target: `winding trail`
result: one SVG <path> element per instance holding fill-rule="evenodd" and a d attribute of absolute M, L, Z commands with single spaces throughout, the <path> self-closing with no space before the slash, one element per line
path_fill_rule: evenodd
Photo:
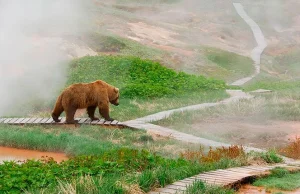
<path fill-rule="evenodd" d="M 248 16 L 243 7 L 240 3 L 233 3 L 234 6 L 237 12 L 240 16 L 250 27 L 253 33 L 255 39 L 257 43 L 257 46 L 253 49 L 251 53 L 251 57 L 254 62 L 255 71 L 254 74 L 248 77 L 243 78 L 236 81 L 231 84 L 232 85 L 240 86 L 244 84 L 252 79 L 260 73 L 260 69 L 261 55 L 266 47 L 267 47 L 267 43 L 265 40 L 265 38 L 259 26 Z"/>
<path fill-rule="evenodd" d="M 222 104 L 226 104 L 242 99 L 248 99 L 254 97 L 239 90 L 225 90 L 230 94 L 230 98 L 214 103 L 205 103 L 164 111 L 144 117 L 124 122 L 123 124 L 128 127 L 138 129 L 143 129 L 158 135 L 166 137 L 170 137 L 181 141 L 193 143 L 198 143 L 203 145 L 213 147 L 226 146 L 230 145 L 223 143 L 214 141 L 203 138 L 197 137 L 193 135 L 180 132 L 176 130 L 148 123 L 151 122 L 161 120 L 167 118 L 171 115 L 177 112 L 190 111 L 199 110 L 215 106 Z M 260 73 L 260 58 L 263 51 L 267 45 L 263 34 L 261 30 L 257 24 L 250 18 L 244 10 L 242 5 L 239 3 L 233 3 L 234 6 L 237 12 L 245 21 L 250 27 L 257 43 L 257 47 L 254 48 L 251 53 L 251 58 L 253 59 L 255 68 L 255 73 L 248 77 L 243 78 L 232 83 L 231 85 L 241 86 L 253 78 Z M 257 148 L 245 147 L 246 152 L 252 150 L 259 151 L 265 151 Z"/>
<path fill-rule="evenodd" d="M 252 96 L 239 90 L 227 90 L 231 97 L 216 103 L 204 103 L 161 112 L 144 117 L 133 120 L 127 121 L 123 123 L 126 126 L 138 129 L 143 129 L 158 135 L 169 137 L 185 142 L 196 143 L 211 147 L 230 146 L 229 144 L 214 141 L 184 133 L 171 129 L 147 123 L 150 122 L 157 121 L 166 118 L 175 113 L 179 112 L 204 109 L 222 104 L 226 104 L 243 99 L 250 99 Z M 233 168 L 225 170 L 218 170 L 204 173 L 178 181 L 149 193 L 156 194 L 160 193 L 162 194 L 183 193 L 190 184 L 191 186 L 196 179 L 205 181 L 209 184 L 224 186 L 233 185 L 243 180 L 248 177 L 259 176 L 266 171 L 272 169 L 278 165 L 272 166 L 257 167 L 251 166 L 247 167 Z M 240 86 L 251 80 L 260 73 L 260 61 L 261 55 L 267 45 L 263 33 L 259 27 L 247 14 L 240 3 L 233 3 L 234 6 L 237 12 L 245 21 L 250 27 L 253 32 L 257 45 L 251 52 L 251 57 L 254 61 L 255 71 L 253 75 L 237 80 L 230 85 Z M 277 166 L 292 165 L 300 166 L 300 162 L 289 158 L 283 157 L 285 164 L 280 164 Z M 251 147 L 244 147 L 246 152 L 252 151 L 265 152 L 265 150 Z"/>
<path fill-rule="evenodd" d="M 185 142 L 192 143 L 197 143 L 205 146 L 216 147 L 224 146 L 228 147 L 231 144 L 222 143 L 188 134 L 172 129 L 148 123 L 151 122 L 161 120 L 167 118 L 171 115 L 177 112 L 199 110 L 223 104 L 227 104 L 244 99 L 249 99 L 254 96 L 247 94 L 240 90 L 227 90 L 231 97 L 221 101 L 214 103 L 206 103 L 194 105 L 189 106 L 170 110 L 161 112 L 144 117 L 133 120 L 131 120 L 121 123 L 124 125 L 131 128 L 138 129 L 143 129 L 147 131 L 164 137 L 168 137 Z M 245 151 L 263 151 L 263 150 L 256 148 L 249 147 L 245 147 Z"/>

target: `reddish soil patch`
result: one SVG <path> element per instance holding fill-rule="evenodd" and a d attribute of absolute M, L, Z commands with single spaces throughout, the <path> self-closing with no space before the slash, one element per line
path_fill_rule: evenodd
<path fill-rule="evenodd" d="M 5 147 L 0 147 L 0 164 L 2 161 L 17 160 L 36 159 L 41 159 L 44 157 L 52 157 L 55 161 L 60 162 L 64 160 L 67 160 L 68 158 L 65 154 L 61 153 L 47 152 L 43 152 L 34 150 L 20 149 Z"/>

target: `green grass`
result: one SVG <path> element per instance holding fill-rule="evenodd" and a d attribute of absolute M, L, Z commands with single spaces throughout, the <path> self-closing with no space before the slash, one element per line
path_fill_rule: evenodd
<path fill-rule="evenodd" d="M 189 75 L 182 72 L 178 73 L 170 69 L 163 67 L 159 63 L 148 60 L 143 60 L 135 57 L 115 56 L 99 56 L 95 57 L 86 57 L 79 59 L 73 61 L 70 65 L 68 80 L 66 85 L 81 82 L 90 82 L 99 79 L 103 80 L 119 88 L 121 92 L 120 106 L 116 108 L 111 105 L 113 118 L 120 120 L 132 119 L 143 116 L 163 110 L 181 107 L 182 106 L 206 102 L 213 102 L 224 98 L 228 96 L 224 91 L 225 83 L 221 81 L 207 78 L 200 76 Z"/>
<path fill-rule="evenodd" d="M 111 189 L 112 193 L 124 193 L 128 189 L 126 186 L 138 185 L 138 188 L 148 192 L 152 187 L 163 186 L 170 183 L 196 174 L 202 172 L 217 169 L 245 165 L 245 161 L 238 158 L 234 159 L 224 158 L 215 162 L 201 162 L 189 161 L 178 157 L 180 149 L 176 149 L 177 157 L 168 158 L 164 158 L 160 155 L 166 156 L 163 146 L 168 142 L 163 139 L 164 143 L 156 144 L 158 151 L 151 149 L 145 150 L 154 140 L 146 135 L 144 132 L 134 131 L 130 132 L 124 129 L 125 132 L 115 130 L 111 131 L 95 127 L 89 126 L 72 129 L 67 128 L 63 131 L 62 128 L 35 126 L 37 127 L 0 125 L 0 145 L 20 148 L 33 149 L 47 151 L 55 151 L 64 152 L 71 156 L 71 159 L 59 164 L 54 162 L 30 161 L 18 165 L 13 162 L 6 162 L 0 166 L 0 186 L 0 192 L 8 191 L 18 193 L 24 189 L 34 193 L 44 190 L 48 193 L 57 193 L 58 190 L 73 184 L 76 189 L 80 189 L 79 179 L 85 176 L 92 176 L 95 192 Z M 183 146 L 174 142 L 179 148 Z M 63 184 L 58 184 L 60 180 Z M 80 188 L 84 190 L 88 188 Z"/>
<path fill-rule="evenodd" d="M 300 81 L 296 80 L 292 81 L 284 81 L 273 78 L 267 78 L 261 77 L 263 78 L 254 78 L 253 82 L 249 82 L 251 83 L 245 85 L 245 87 L 242 87 L 246 90 L 244 91 L 251 91 L 259 89 L 266 89 L 279 92 L 284 92 L 289 91 L 298 90 L 300 86 Z"/>
<path fill-rule="evenodd" d="M 206 57 L 211 63 L 215 64 L 221 68 L 219 71 L 223 71 L 224 78 L 228 80 L 229 81 L 233 81 L 241 78 L 246 77 L 254 73 L 254 69 L 253 62 L 249 57 L 242 56 L 232 52 L 230 52 L 215 48 L 206 47 L 202 49 Z"/>
<path fill-rule="evenodd" d="M 291 191 L 296 189 L 300 188 L 300 174 L 299 172 L 295 173 L 292 173 L 288 172 L 288 170 L 280 168 L 275 168 L 274 170 L 273 168 L 271 175 L 265 178 L 259 179 L 254 182 L 253 185 L 258 186 L 262 186 L 271 189 L 278 189 Z"/>
<path fill-rule="evenodd" d="M 96 126 L 90 126 L 86 125 L 75 128 L 66 128 L 47 126 L 22 126 L 0 125 L 0 146 L 3 146 L 45 151 L 63 152 L 70 156 L 75 156 L 83 154 L 87 155 L 91 154 L 93 155 L 102 154 L 105 150 L 123 147 L 138 149 L 146 149 L 161 155 L 174 158 L 178 157 L 180 152 L 182 152 L 188 149 L 195 150 L 201 145 L 191 145 L 176 140 L 160 138 L 155 140 L 143 130 L 119 129 L 109 129 Z"/>
<path fill-rule="evenodd" d="M 231 189 L 227 189 L 222 187 L 214 186 L 205 184 L 203 181 L 197 180 L 198 181 L 194 181 L 194 183 L 192 185 L 188 186 L 184 194 L 233 194 L 235 193 L 234 190 Z"/>
<path fill-rule="evenodd" d="M 115 85 L 121 89 L 121 94 L 126 98 L 155 98 L 175 96 L 180 96 L 187 93 L 190 93 L 196 90 L 201 91 L 209 91 L 226 89 L 225 83 L 222 81 L 213 79 L 209 79 L 202 76 L 189 75 L 183 72 L 178 73 L 171 69 L 162 66 L 160 63 L 148 60 L 143 60 L 139 58 L 135 57 L 109 56 L 98 56 L 94 57 L 85 57 L 72 62 L 67 84 L 82 82 L 89 82 L 98 79 L 102 79 L 113 85 Z"/>

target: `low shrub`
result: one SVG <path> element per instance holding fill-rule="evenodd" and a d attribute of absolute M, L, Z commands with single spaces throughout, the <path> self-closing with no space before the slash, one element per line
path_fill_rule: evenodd
<path fill-rule="evenodd" d="M 295 140 L 290 142 L 287 146 L 280 149 L 279 148 L 279 153 L 288 157 L 296 159 L 300 159 L 300 138 L 298 137 L 297 136 Z"/>

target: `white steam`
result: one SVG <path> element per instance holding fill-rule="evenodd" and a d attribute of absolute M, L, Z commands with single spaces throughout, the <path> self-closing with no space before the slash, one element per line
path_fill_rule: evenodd
<path fill-rule="evenodd" d="M 66 63 L 68 59 L 66 54 L 62 49 L 62 36 L 79 35 L 84 32 L 82 22 L 86 16 L 83 10 L 84 5 L 80 1 L 74 0 L 11 0 L 0 0 L 0 100 L 0 117 L 8 114 L 19 115 L 23 113 L 22 105 L 29 103 L 38 103 L 33 101 L 45 102 L 53 98 L 58 90 L 63 86 L 66 75 Z"/>

